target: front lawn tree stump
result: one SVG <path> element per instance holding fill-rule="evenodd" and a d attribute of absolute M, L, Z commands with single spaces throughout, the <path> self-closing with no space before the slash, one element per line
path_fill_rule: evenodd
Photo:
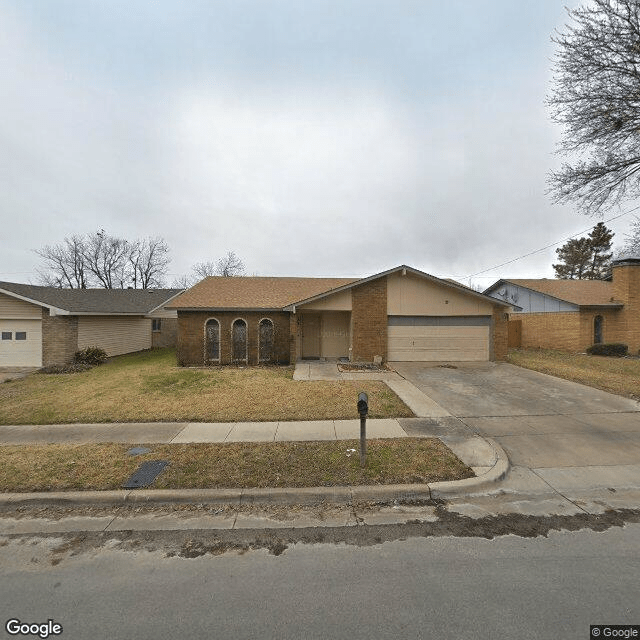
<path fill-rule="evenodd" d="M 358 396 L 357 408 L 360 416 L 360 467 L 366 467 L 366 421 L 368 413 L 368 395 L 361 391 Z"/>

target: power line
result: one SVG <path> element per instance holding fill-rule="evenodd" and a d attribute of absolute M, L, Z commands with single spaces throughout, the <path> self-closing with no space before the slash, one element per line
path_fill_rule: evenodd
<path fill-rule="evenodd" d="M 592 230 L 593 226 L 577 233 L 569 237 L 545 246 L 541 248 L 515 258 L 490 268 L 484 269 L 473 274 L 467 276 L 464 278 L 471 278 L 487 272 L 513 263 L 525 258 L 536 254 L 558 245 Z M 607 223 L 630 214 L 640 209 L 640 205 L 628 211 L 603 221 L 602 222 L 606 224 Z"/>

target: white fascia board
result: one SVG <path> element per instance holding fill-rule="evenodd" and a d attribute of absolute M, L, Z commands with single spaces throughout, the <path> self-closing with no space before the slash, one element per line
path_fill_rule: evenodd
<path fill-rule="evenodd" d="M 0 293 L 4 294 L 6 295 L 37 306 L 43 307 L 48 309 L 51 316 L 62 315 L 69 315 L 69 312 L 65 310 L 48 304 L 41 301 L 34 300 L 16 293 L 8 290 L 0 289 Z"/>
<path fill-rule="evenodd" d="M 178 292 L 147 312 L 149 314 L 150 314 L 161 308 L 163 308 L 169 303 L 177 297 L 181 295 L 185 292 L 185 290 L 181 290 L 183 291 Z"/>
<path fill-rule="evenodd" d="M 65 312 L 65 315 L 84 316 L 103 316 L 126 317 L 144 317 L 147 315 L 145 311 L 133 312 L 113 312 L 103 311 L 101 312 Z"/>
<path fill-rule="evenodd" d="M 286 311 L 290 308 L 282 308 L 238 307 L 181 307 L 176 309 L 176 311 L 181 312 L 208 312 L 206 313 L 215 312 L 260 312 L 269 313 Z"/>

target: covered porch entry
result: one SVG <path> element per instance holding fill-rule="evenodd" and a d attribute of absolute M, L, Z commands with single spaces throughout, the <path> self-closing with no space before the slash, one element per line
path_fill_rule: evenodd
<path fill-rule="evenodd" d="M 300 359 L 350 359 L 351 337 L 350 325 L 351 321 L 351 311 L 309 311 L 301 311 L 298 316 L 298 353 Z"/>

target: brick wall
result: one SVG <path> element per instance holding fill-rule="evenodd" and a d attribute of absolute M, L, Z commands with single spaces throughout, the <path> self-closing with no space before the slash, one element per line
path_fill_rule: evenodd
<path fill-rule="evenodd" d="M 579 350 L 583 351 L 594 343 L 594 320 L 597 315 L 602 317 L 602 343 L 621 342 L 627 342 L 619 336 L 620 314 L 620 310 L 591 310 L 583 309 L 580 313 L 580 342 Z"/>
<path fill-rule="evenodd" d="M 172 347 L 176 346 L 177 340 L 177 334 L 178 322 L 177 318 L 161 318 L 161 330 L 158 332 L 152 330 L 152 347 L 155 348 Z"/>
<path fill-rule="evenodd" d="M 274 324 L 274 362 L 287 365 L 290 361 L 291 348 L 290 329 L 290 314 L 286 312 L 220 312 L 210 311 L 202 312 L 178 311 L 178 329 L 176 353 L 177 361 L 180 366 L 200 366 L 211 363 L 205 361 L 205 324 L 210 319 L 216 319 L 220 324 L 220 364 L 231 364 L 232 356 L 232 323 L 237 319 L 243 319 L 247 324 L 247 341 L 248 365 L 258 365 L 258 346 L 259 338 L 258 327 L 261 320 L 268 317 Z"/>
<path fill-rule="evenodd" d="M 627 344 L 631 354 L 637 355 L 640 350 L 640 265 L 636 264 L 625 265 L 624 264 L 613 267 L 613 278 L 614 298 L 618 301 L 623 302 L 625 306 L 619 311 L 615 322 L 611 328 L 614 339 L 605 341 L 610 342 L 621 342 Z"/>
<path fill-rule="evenodd" d="M 383 360 L 387 358 L 387 280 L 383 277 L 352 288 L 352 314 L 351 318 L 352 340 L 352 361 L 360 361 L 371 362 L 376 355 L 382 356 Z"/>
<path fill-rule="evenodd" d="M 62 365 L 67 364 L 72 361 L 75 353 L 78 349 L 78 318 L 75 316 L 55 316 L 51 317 L 48 309 L 43 308 L 42 315 L 42 352 L 43 366 L 58 365 Z"/>
<path fill-rule="evenodd" d="M 494 309 L 492 316 L 492 324 L 491 335 L 492 343 L 490 349 L 490 359 L 499 361 L 505 360 L 508 352 L 508 314 L 502 309 Z"/>
<path fill-rule="evenodd" d="M 585 347 L 581 343 L 580 312 L 551 313 L 542 313 L 512 314 L 512 319 L 522 320 L 522 348 L 545 348 L 569 351 L 582 351 Z"/>
<path fill-rule="evenodd" d="M 300 316 L 295 314 L 289 314 L 289 341 L 290 339 L 289 348 L 289 363 L 295 363 L 298 358 L 299 340 L 298 321 Z"/>
<path fill-rule="evenodd" d="M 521 347 L 526 348 L 547 348 L 573 352 L 583 352 L 594 343 L 594 318 L 599 315 L 603 318 L 602 329 L 602 342 L 624 342 L 628 345 L 626 329 L 620 321 L 621 310 L 595 310 L 583 309 L 577 312 L 516 314 L 511 314 L 511 320 L 522 320 L 522 338 Z"/>

